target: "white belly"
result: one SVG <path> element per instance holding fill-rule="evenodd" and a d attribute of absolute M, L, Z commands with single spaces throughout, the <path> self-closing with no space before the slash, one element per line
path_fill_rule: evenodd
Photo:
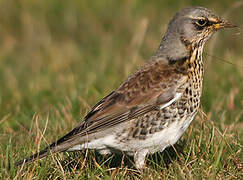
<path fill-rule="evenodd" d="M 109 149 L 123 151 L 128 153 L 129 155 L 133 155 L 136 151 L 144 149 L 148 149 L 150 153 L 153 153 L 157 151 L 162 151 L 167 147 L 176 143 L 190 124 L 194 117 L 192 117 L 190 121 L 186 121 L 186 122 L 182 120 L 178 122 L 174 122 L 172 123 L 161 131 L 150 135 L 144 140 L 134 139 L 123 142 L 120 142 L 117 138 L 115 133 L 113 134 L 108 135 L 104 137 L 96 139 L 84 144 L 77 145 L 69 149 L 68 151 L 72 151 L 86 149 L 86 148 L 98 150 L 101 154 L 105 154 L 110 153 Z"/>

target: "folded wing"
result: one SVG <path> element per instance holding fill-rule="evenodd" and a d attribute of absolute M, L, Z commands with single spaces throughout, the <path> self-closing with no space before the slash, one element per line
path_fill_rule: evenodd
<path fill-rule="evenodd" d="M 46 157 L 50 152 L 55 153 L 64 151 L 78 144 L 82 143 L 82 137 L 96 133 L 108 128 L 115 126 L 121 123 L 143 115 L 157 108 L 165 108 L 177 100 L 184 90 L 187 84 L 187 77 L 185 73 L 181 73 L 177 71 L 175 66 L 167 65 L 160 61 L 151 61 L 145 65 L 135 73 L 124 83 L 116 90 L 111 93 L 96 104 L 90 112 L 86 116 L 83 122 L 66 135 L 43 150 L 26 159 L 25 162 L 30 162 L 38 158 Z M 21 162 L 17 163 L 21 165 Z"/>

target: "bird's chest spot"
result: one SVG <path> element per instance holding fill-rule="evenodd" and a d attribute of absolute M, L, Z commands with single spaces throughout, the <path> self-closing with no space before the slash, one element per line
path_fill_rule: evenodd
<path fill-rule="evenodd" d="M 120 139 L 120 144 L 124 143 L 132 149 L 148 149 L 152 152 L 161 151 L 165 148 L 171 145 L 175 144 L 185 131 L 191 122 L 193 118 L 193 116 L 190 120 L 186 121 L 174 121 L 166 125 L 166 128 L 161 129 L 158 131 L 151 134 L 149 133 L 145 136 L 144 137 L 146 138 L 140 138 L 140 136 L 134 137 L 129 138 L 124 141 L 123 139 Z"/>
<path fill-rule="evenodd" d="M 200 99 L 202 92 L 203 71 L 203 66 L 201 58 L 198 58 L 198 60 L 195 60 L 191 65 L 193 70 L 189 73 L 188 77 L 188 84 L 189 84 L 180 100 L 179 104 L 184 104 L 185 108 L 187 109 L 187 113 L 190 114 L 194 114 L 198 110 L 200 103 Z"/>

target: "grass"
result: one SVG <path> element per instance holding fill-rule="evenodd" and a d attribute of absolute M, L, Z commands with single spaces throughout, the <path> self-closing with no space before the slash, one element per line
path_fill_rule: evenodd
<path fill-rule="evenodd" d="M 35 152 L 65 134 L 81 121 L 83 117 L 97 101 L 119 85 L 131 73 L 151 56 L 157 47 L 171 17 L 181 8 L 193 5 L 200 5 L 205 6 L 232 20 L 241 26 L 242 22 L 242 0 L 234 4 L 225 0 L 220 3 L 200 1 L 175 2 L 167 1 L 124 1 L 116 2 L 111 0 L 99 1 L 62 1 L 58 0 L 48 1 L 10 1 L 0 3 L 0 130 L 0 179 L 137 179 L 243 179 L 242 143 L 243 113 L 243 55 L 242 50 L 243 44 L 242 35 L 235 31 L 226 30 L 219 33 L 207 45 L 204 56 L 206 68 L 202 101 L 200 111 L 191 125 L 178 143 L 164 152 L 151 155 L 147 158 L 147 167 L 143 172 L 139 172 L 134 168 L 131 157 L 110 155 L 102 156 L 92 151 L 56 154 L 43 160 L 24 167 L 14 168 L 12 163 Z M 234 65 L 223 62 L 221 59 L 234 63 Z"/>

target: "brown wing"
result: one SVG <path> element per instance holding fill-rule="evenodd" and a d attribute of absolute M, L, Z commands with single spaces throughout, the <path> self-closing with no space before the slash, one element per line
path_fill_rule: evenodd
<path fill-rule="evenodd" d="M 21 165 L 23 162 L 28 163 L 46 156 L 50 154 L 50 152 L 55 153 L 64 151 L 78 144 L 82 143 L 82 137 L 88 134 L 92 134 L 114 126 L 118 124 L 132 119 L 145 114 L 150 111 L 160 106 L 165 107 L 176 100 L 179 94 L 183 92 L 187 83 L 187 77 L 185 73 L 181 72 L 174 66 L 164 64 L 164 61 L 151 61 L 134 74 L 116 90 L 111 93 L 94 106 L 92 110 L 87 114 L 83 122 L 66 135 L 39 152 L 23 160 L 16 163 L 15 165 Z"/>
<path fill-rule="evenodd" d="M 144 66 L 134 74 L 124 83 L 116 90 L 111 93 L 94 106 L 92 110 L 87 114 L 83 122 L 76 128 L 68 134 L 62 138 L 56 143 L 58 144 L 64 141 L 71 141 L 78 136 L 83 136 L 89 134 L 91 134 L 116 125 L 142 115 L 158 107 L 158 105 L 165 105 L 169 102 L 173 100 L 176 96 L 184 90 L 185 85 L 187 81 L 187 76 L 184 74 L 177 71 L 175 66 L 171 66 L 159 61 L 152 61 Z"/>

